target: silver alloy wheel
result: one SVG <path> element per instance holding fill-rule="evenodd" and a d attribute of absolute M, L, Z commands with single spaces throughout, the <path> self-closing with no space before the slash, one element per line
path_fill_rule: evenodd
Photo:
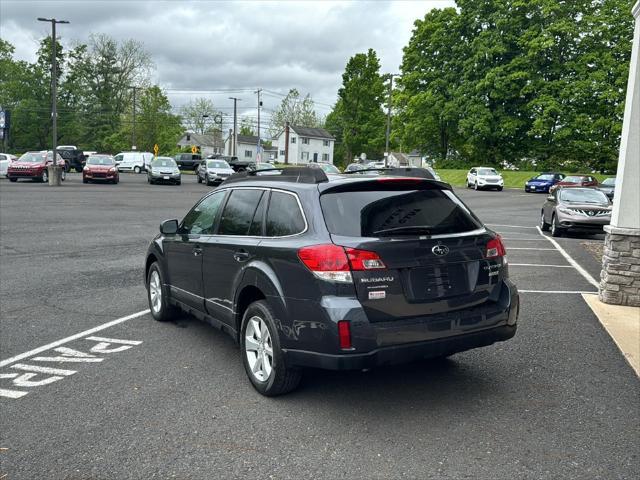
<path fill-rule="evenodd" d="M 248 321 L 245 336 L 245 352 L 250 369 L 254 378 L 259 381 L 266 382 L 269 378 L 273 370 L 273 348 L 270 333 L 266 323 L 263 319 L 257 316 L 252 316 Z"/>
<path fill-rule="evenodd" d="M 48 182 L 48 173 L 46 169 L 44 169 L 42 175 L 42 182 L 44 183 Z"/>
<path fill-rule="evenodd" d="M 156 269 L 151 272 L 149 283 L 149 291 L 151 307 L 154 313 L 158 314 L 160 312 L 162 303 L 162 290 L 161 286 L 160 277 Z"/>
<path fill-rule="evenodd" d="M 137 174 L 141 173 L 141 171 L 140 167 L 137 166 L 134 168 L 134 172 Z"/>
<path fill-rule="evenodd" d="M 544 212 L 541 213 L 540 228 L 542 229 L 546 228 L 545 227 Z"/>
<path fill-rule="evenodd" d="M 557 222 L 555 214 L 552 218 L 551 228 L 551 232 L 552 236 L 556 236 L 557 230 Z"/>

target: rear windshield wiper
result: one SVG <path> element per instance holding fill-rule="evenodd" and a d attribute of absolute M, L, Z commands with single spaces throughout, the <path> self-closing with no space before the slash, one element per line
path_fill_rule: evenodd
<path fill-rule="evenodd" d="M 417 234 L 430 235 L 431 231 L 429 226 L 405 226 L 401 227 L 396 227 L 378 230 L 373 232 L 376 235 L 384 235 L 397 233 L 402 234 Z"/>

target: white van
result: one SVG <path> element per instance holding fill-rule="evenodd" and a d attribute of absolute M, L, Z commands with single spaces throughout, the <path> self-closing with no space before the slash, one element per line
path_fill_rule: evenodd
<path fill-rule="evenodd" d="M 154 155 L 149 152 L 140 152 L 133 151 L 129 152 L 121 152 L 114 157 L 119 172 L 131 172 L 140 173 L 147 170 L 147 168 L 153 159 Z"/>

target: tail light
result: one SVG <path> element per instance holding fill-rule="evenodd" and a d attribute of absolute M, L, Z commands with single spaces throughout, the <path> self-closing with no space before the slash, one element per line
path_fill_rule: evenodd
<path fill-rule="evenodd" d="M 338 321 L 338 331 L 339 343 L 340 349 L 344 350 L 348 350 L 352 349 L 351 333 L 350 328 L 350 321 Z"/>
<path fill-rule="evenodd" d="M 369 251 L 343 247 L 332 244 L 324 244 L 305 247 L 298 250 L 298 256 L 307 268 L 313 272 L 316 277 L 325 280 L 340 283 L 352 283 L 352 278 L 351 271 L 360 271 L 386 268 L 384 264 L 377 253 Z"/>
<path fill-rule="evenodd" d="M 506 254 L 506 250 L 502 241 L 501 237 L 498 235 L 489 241 L 486 246 L 486 251 L 485 258 L 493 258 L 504 257 Z"/>

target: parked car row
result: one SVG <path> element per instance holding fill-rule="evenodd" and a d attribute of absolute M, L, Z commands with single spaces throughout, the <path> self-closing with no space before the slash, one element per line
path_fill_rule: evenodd
<path fill-rule="evenodd" d="M 566 176 L 565 174 L 557 172 L 543 172 L 525 182 L 524 188 L 526 192 L 534 192 L 548 193 L 552 192 L 557 188 L 562 186 L 575 187 L 596 187 L 602 191 L 608 198 L 612 199 L 615 191 L 615 177 L 608 178 L 599 183 L 596 177 L 592 175 L 572 175 Z"/>
<path fill-rule="evenodd" d="M 32 151 L 24 154 L 16 160 L 11 162 L 7 165 L 6 177 L 12 182 L 16 182 L 20 179 L 29 179 L 33 181 L 44 182 L 48 182 L 48 166 L 53 165 L 53 151 Z M 58 153 L 56 156 L 56 165 L 62 167 L 61 179 L 64 181 L 66 177 L 67 165 L 64 159 Z"/>
<path fill-rule="evenodd" d="M 540 224 L 540 229 L 544 231 L 550 231 L 553 237 L 557 237 L 568 231 L 591 233 L 601 233 L 605 225 L 609 224 L 611 220 L 612 205 L 607 195 L 599 189 L 594 187 L 585 187 L 566 185 L 560 185 L 549 193 L 541 209 Z"/>

